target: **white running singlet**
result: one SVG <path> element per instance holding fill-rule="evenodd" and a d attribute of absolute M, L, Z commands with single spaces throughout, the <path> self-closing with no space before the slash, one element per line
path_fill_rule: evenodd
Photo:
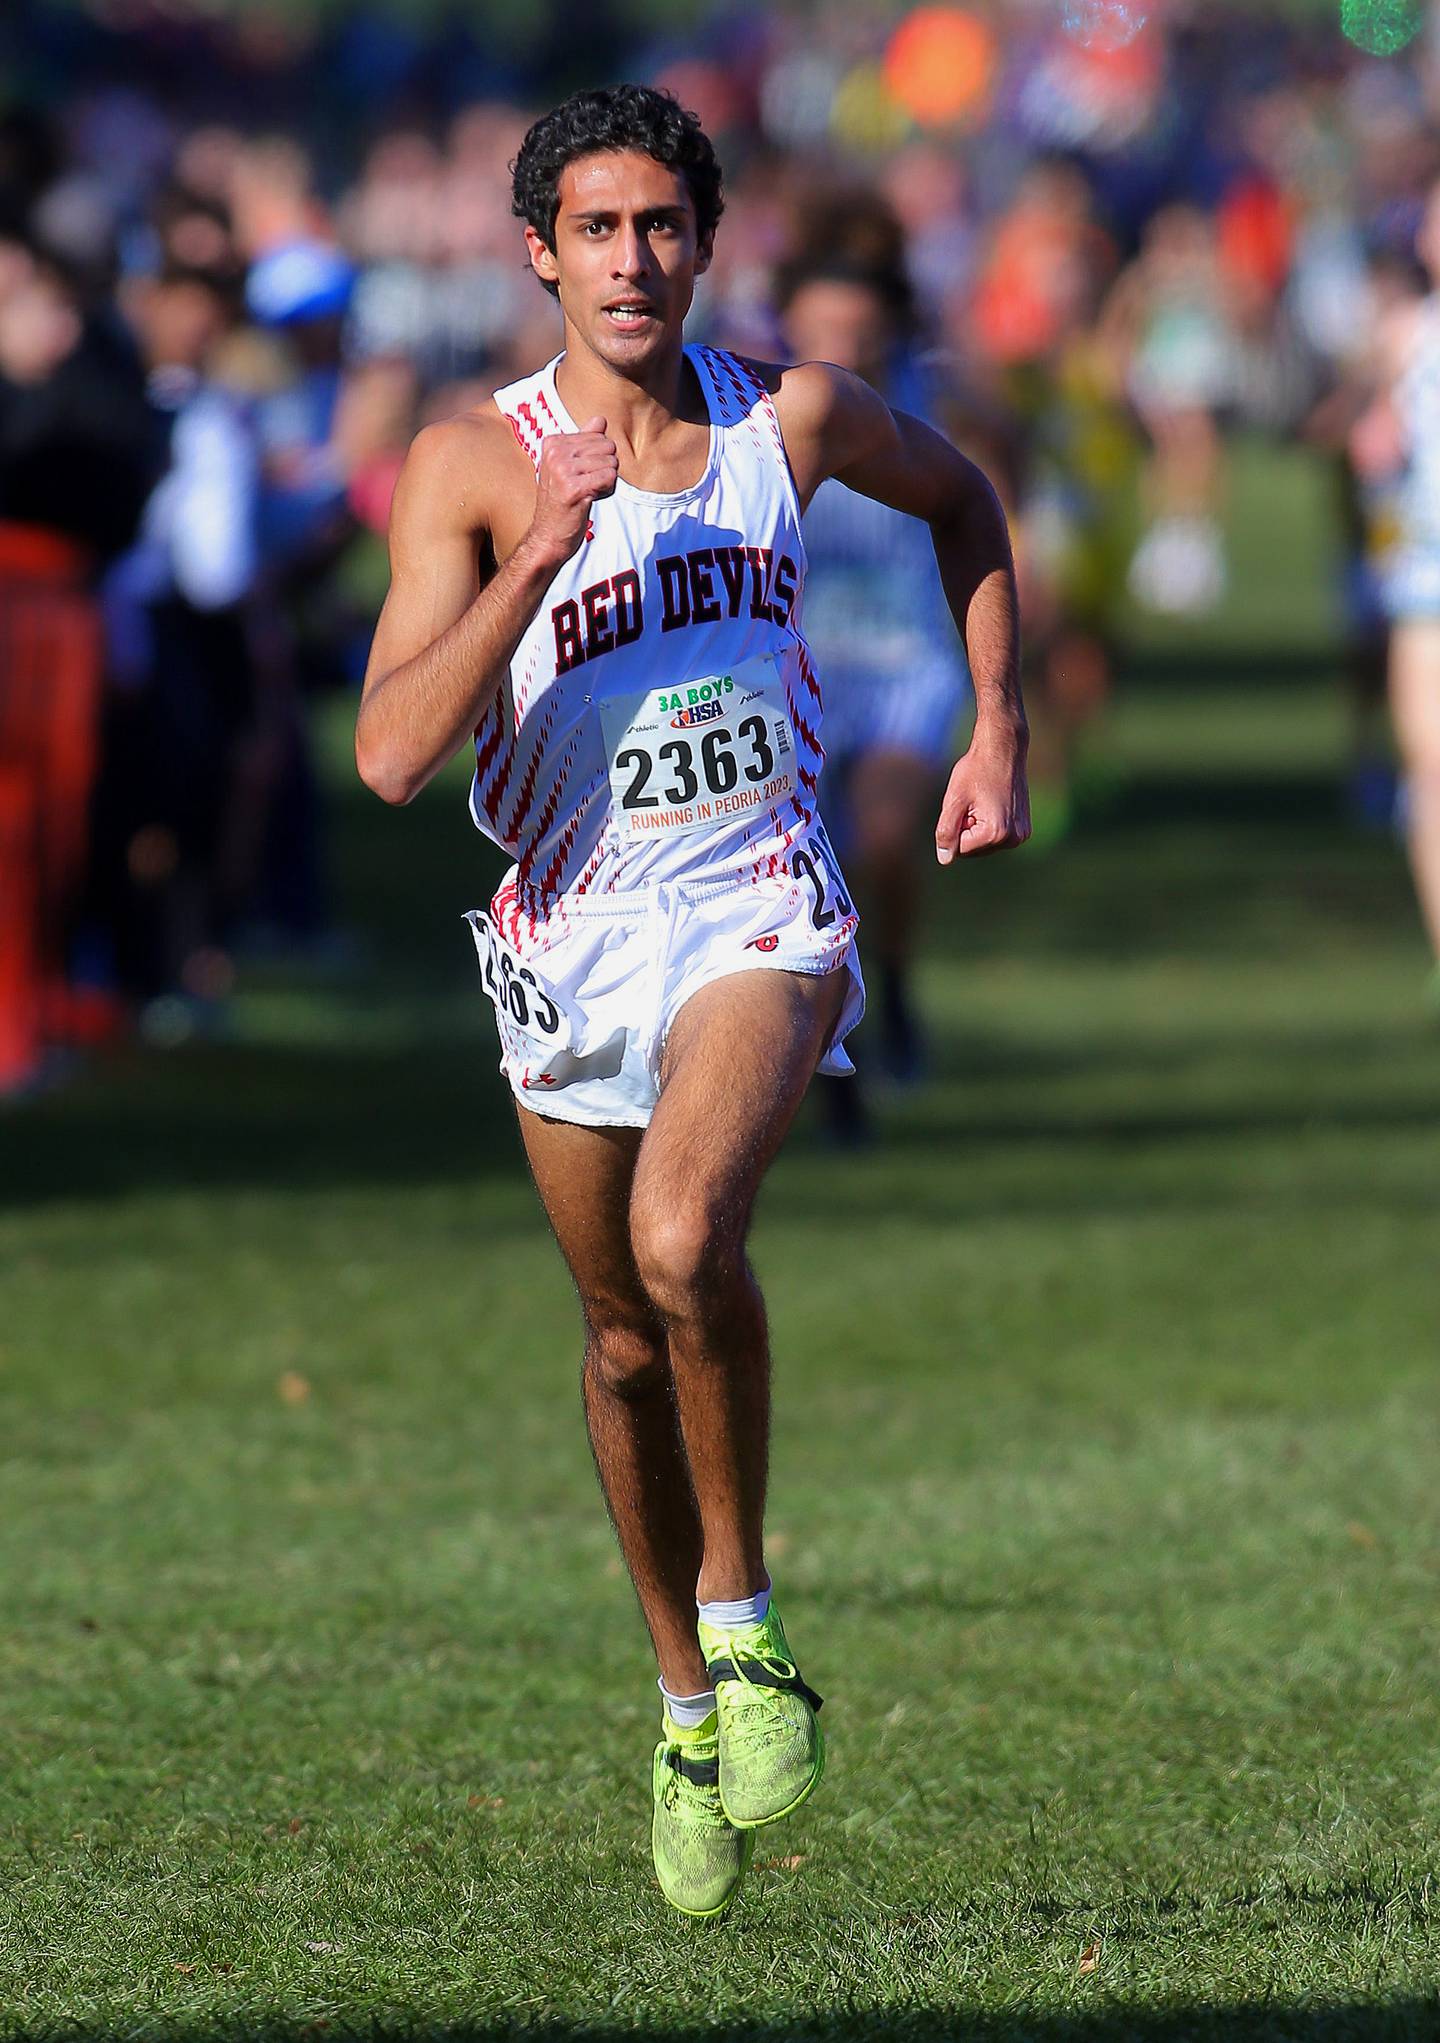
<path fill-rule="evenodd" d="M 709 455 L 695 485 L 673 493 L 646 492 L 620 479 L 612 496 L 594 504 L 589 537 L 557 574 L 476 734 L 471 809 L 476 824 L 515 858 L 515 913 L 542 911 L 559 895 L 624 891 L 704 868 L 775 873 L 813 819 L 820 766 L 821 690 L 798 624 L 806 560 L 797 498 L 772 400 L 754 373 L 728 353 L 692 345 L 684 350 L 699 377 L 711 415 Z M 497 392 L 495 401 L 536 466 L 547 433 L 578 431 L 560 402 L 553 363 Z M 687 694 L 729 676 L 733 687 L 691 703 Z M 625 743 L 629 720 L 645 721 L 656 726 Z M 674 709 L 643 698 L 681 695 Z M 712 723 L 726 734 L 705 746 Z M 739 701 L 757 689 L 756 706 Z"/>
<path fill-rule="evenodd" d="M 773 402 L 753 370 L 728 352 L 687 346 L 711 419 L 706 466 L 691 488 L 657 494 L 618 480 L 613 495 L 595 502 L 584 543 L 555 576 L 476 732 L 471 816 L 514 859 L 489 908 L 469 917 L 500 1030 L 503 1068 L 518 1096 L 558 1117 L 593 1124 L 645 1125 L 658 1095 L 660 1058 L 673 1015 L 704 983 L 762 966 L 814 975 L 845 968 L 850 988 L 821 1070 L 851 1070 L 841 1044 L 863 1010 L 853 907 L 817 814 L 822 693 L 799 623 L 806 562 L 797 496 Z M 559 400 L 554 363 L 497 391 L 495 401 L 537 469 L 545 436 L 579 430 Z"/>

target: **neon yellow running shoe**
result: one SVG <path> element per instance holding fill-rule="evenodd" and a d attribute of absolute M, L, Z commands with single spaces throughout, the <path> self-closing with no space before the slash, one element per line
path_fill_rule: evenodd
<path fill-rule="evenodd" d="M 721 1804 L 726 1817 L 739 1830 L 754 1829 L 788 1815 L 808 1798 L 823 1774 L 825 1746 L 816 1716 L 822 1699 L 800 1678 L 773 1601 L 762 1623 L 728 1631 L 699 1622 L 699 1640 L 717 1700 Z"/>
<path fill-rule="evenodd" d="M 681 1913 L 698 1918 L 717 1916 L 729 1907 L 741 1885 L 752 1854 L 753 1838 L 728 1822 L 720 1803 L 717 1722 L 714 1712 L 694 1731 L 683 1730 L 664 1715 L 662 1740 L 655 1750 L 652 1777 L 653 1794 L 652 1853 L 658 1881 L 666 1900 Z"/>

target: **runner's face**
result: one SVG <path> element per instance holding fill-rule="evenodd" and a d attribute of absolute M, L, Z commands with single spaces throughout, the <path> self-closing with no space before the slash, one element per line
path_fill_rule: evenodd
<path fill-rule="evenodd" d="M 785 316 L 786 333 L 796 360 L 822 360 L 858 374 L 873 384 L 883 381 L 893 337 L 892 319 L 882 296 L 866 284 L 840 279 L 816 279 L 801 286 L 792 299 Z"/>
<path fill-rule="evenodd" d="M 682 174 L 639 152 L 605 152 L 578 159 L 561 173 L 553 252 L 530 227 L 525 234 L 534 268 L 543 279 L 556 282 L 567 323 L 597 355 L 629 375 L 675 344 L 692 300 L 695 278 L 709 266 L 710 248 L 699 243 L 694 204 Z"/>

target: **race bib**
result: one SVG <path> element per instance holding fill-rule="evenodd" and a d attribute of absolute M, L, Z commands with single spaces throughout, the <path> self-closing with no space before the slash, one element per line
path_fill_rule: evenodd
<path fill-rule="evenodd" d="M 614 818 L 625 837 L 681 833 L 716 827 L 792 796 L 796 786 L 795 746 L 776 655 L 759 655 L 715 676 L 602 698 L 598 704 L 607 751 Z"/>
<path fill-rule="evenodd" d="M 511 948 L 485 910 L 469 910 L 465 917 L 471 928 L 485 988 L 494 1004 L 502 1038 L 521 1053 L 540 1044 L 554 1050 L 568 1047 L 573 1037 L 570 1019 L 552 990 L 546 987 L 530 965 L 523 962 Z"/>

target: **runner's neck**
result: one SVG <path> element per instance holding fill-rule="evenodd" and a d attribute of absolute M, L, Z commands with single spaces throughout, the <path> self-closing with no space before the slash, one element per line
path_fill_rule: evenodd
<path fill-rule="evenodd" d="M 568 415 L 580 426 L 595 416 L 605 417 L 607 434 L 640 465 L 659 451 L 660 441 L 679 428 L 709 428 L 709 410 L 699 377 L 685 357 L 682 344 L 678 339 L 673 352 L 648 370 L 643 381 L 628 379 L 581 348 L 568 347 L 556 366 L 555 388 Z"/>

